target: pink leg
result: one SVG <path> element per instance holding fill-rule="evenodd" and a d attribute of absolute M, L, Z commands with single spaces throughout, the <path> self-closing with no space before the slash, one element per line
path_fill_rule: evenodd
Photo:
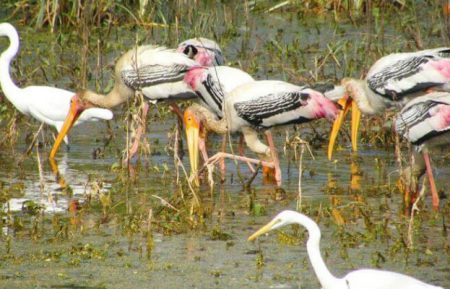
<path fill-rule="evenodd" d="M 241 134 L 239 140 L 238 151 L 240 155 L 240 156 L 244 156 L 244 138 L 243 134 Z M 252 173 L 255 173 L 256 171 L 250 162 L 246 162 L 249 169 Z"/>
<path fill-rule="evenodd" d="M 213 164 L 219 161 L 224 158 L 228 158 L 233 159 L 239 161 L 248 162 L 256 164 L 260 164 L 264 166 L 270 167 L 274 167 L 274 166 L 273 162 L 270 162 L 262 161 L 258 159 L 254 159 L 246 157 L 234 155 L 228 153 L 220 152 L 208 159 L 207 164 Z"/>
<path fill-rule="evenodd" d="M 269 129 L 265 133 L 267 141 L 268 142 L 272 157 L 273 166 L 275 169 L 275 179 L 277 183 L 277 184 L 280 188 L 282 181 L 282 176 L 277 151 L 274 144 L 272 135 Z"/>
<path fill-rule="evenodd" d="M 202 157 L 205 163 L 209 159 L 206 148 L 206 143 L 204 142 L 206 142 L 204 138 L 200 137 L 199 140 L 199 147 L 198 147 L 202 155 Z"/>
<path fill-rule="evenodd" d="M 436 187 L 434 179 L 432 172 L 429 155 L 427 151 L 424 151 L 423 153 L 424 161 L 425 159 L 426 170 L 429 180 L 431 193 L 432 195 L 432 203 L 434 211 L 439 209 L 439 198 Z"/>
<path fill-rule="evenodd" d="M 149 104 L 145 101 L 143 108 L 141 116 L 141 120 L 142 122 L 137 129 L 133 144 L 132 145 L 129 150 L 128 153 L 127 159 L 125 159 L 125 162 L 127 162 L 133 158 L 136 154 L 137 153 L 140 140 L 145 131 L 145 126 L 147 118 L 148 108 L 149 110 Z"/>
<path fill-rule="evenodd" d="M 177 115 L 179 126 L 181 129 L 183 126 L 183 113 L 179 107 L 176 103 L 177 102 L 171 102 L 169 105 L 171 111 Z"/>

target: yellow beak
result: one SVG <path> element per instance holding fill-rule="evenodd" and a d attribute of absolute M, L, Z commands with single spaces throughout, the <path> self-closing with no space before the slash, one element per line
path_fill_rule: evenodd
<path fill-rule="evenodd" d="M 338 116 L 333 124 L 329 142 L 328 151 L 328 159 L 331 160 L 336 140 L 340 127 L 341 127 L 351 105 L 352 112 L 351 135 L 352 149 L 355 153 L 357 151 L 358 135 L 359 125 L 361 116 L 361 112 L 356 103 L 349 97 L 345 96 L 337 102 L 342 106 L 342 110 L 340 111 Z"/>
<path fill-rule="evenodd" d="M 191 167 L 191 178 L 196 186 L 198 186 L 199 182 L 197 174 L 198 170 L 199 156 L 198 152 L 199 150 L 199 136 L 200 132 L 199 125 L 192 113 L 186 109 L 184 116 L 184 120 L 186 136 L 188 148 L 190 165 Z"/>
<path fill-rule="evenodd" d="M 329 142 L 328 151 L 328 159 L 331 160 L 334 147 L 335 143 L 339 130 L 342 125 L 343 121 L 344 120 L 353 101 L 350 97 L 345 96 L 339 100 L 338 103 L 342 108 L 333 124 Z"/>
<path fill-rule="evenodd" d="M 352 115 L 351 132 L 351 136 L 352 148 L 353 152 L 357 151 L 358 138 L 359 124 L 360 124 L 361 112 L 357 105 L 357 103 L 353 101 L 352 104 Z"/>
<path fill-rule="evenodd" d="M 79 105 L 77 99 L 76 101 L 75 96 L 71 101 L 70 109 L 62 128 L 59 133 L 52 148 L 49 158 L 52 159 L 55 157 L 64 138 L 68 133 L 73 126 L 73 125 L 79 117 L 83 111 L 84 109 Z"/>
<path fill-rule="evenodd" d="M 273 226 L 277 224 L 280 220 L 276 219 L 271 221 L 270 222 L 261 228 L 253 234 L 248 238 L 248 241 L 253 241 L 261 235 L 262 235 L 272 230 Z"/>

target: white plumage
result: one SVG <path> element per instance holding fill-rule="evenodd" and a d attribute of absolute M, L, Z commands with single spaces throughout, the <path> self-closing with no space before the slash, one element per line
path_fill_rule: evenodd
<path fill-rule="evenodd" d="M 189 84 L 192 89 L 197 93 L 200 103 L 215 113 L 218 118 L 223 118 L 223 102 L 224 96 L 240 85 L 254 81 L 253 77 L 241 70 L 236 68 L 225 66 L 214 66 L 212 67 L 200 67 L 192 69 L 185 75 L 185 82 Z"/>
<path fill-rule="evenodd" d="M 381 111 L 386 107 L 393 105 L 404 105 L 412 98 L 427 93 L 424 91 L 431 88 L 447 90 L 450 79 L 450 48 L 445 47 L 413 52 L 391 54 L 383 57 L 373 64 L 363 82 L 343 82 L 349 85 L 358 85 L 362 86 L 362 93 L 350 94 L 357 102 L 359 107 L 363 113 L 373 114 Z M 356 92 L 360 92 L 361 89 L 354 88 Z"/>
<path fill-rule="evenodd" d="M 385 56 L 380 59 L 372 66 L 364 80 L 359 80 L 348 78 L 343 79 L 341 83 L 343 85 L 345 94 L 338 102 L 343 106 L 343 110 L 335 122 L 330 137 L 328 152 L 328 158 L 331 159 L 334 145 L 339 129 L 351 105 L 352 108 L 352 130 L 351 135 L 353 152 L 357 150 L 357 137 L 361 112 L 367 114 L 374 114 L 382 112 L 388 107 L 393 106 L 402 107 L 412 99 L 426 94 L 430 89 L 435 90 L 450 91 L 450 48 L 444 47 L 433 49 L 403 53 L 396 53 Z"/>
<path fill-rule="evenodd" d="M 55 142 L 54 150 L 52 150 L 51 157 L 55 155 L 61 142 L 61 140 L 70 129 L 73 121 L 77 119 L 80 112 L 90 107 L 96 107 L 111 108 L 123 103 L 135 95 L 136 92 L 141 92 L 149 102 L 168 101 L 173 101 L 192 98 L 197 96 L 183 80 L 186 73 L 189 69 L 212 62 L 208 59 L 212 56 L 207 53 L 200 58 L 201 63 L 189 58 L 186 54 L 162 47 L 151 45 L 145 45 L 131 49 L 122 55 L 116 63 L 114 76 L 115 82 L 113 89 L 106 95 L 99 94 L 92 91 L 86 90 L 80 92 L 72 99 L 74 104 L 73 108 L 67 117 L 60 134 Z M 134 143 L 129 153 L 130 158 L 137 152 L 138 143 L 143 130 L 142 125 L 138 130 Z M 181 119 L 181 113 L 175 103 L 171 103 L 172 108 L 178 115 Z M 145 120 L 148 107 L 145 103 L 141 119 Z"/>
<path fill-rule="evenodd" d="M 320 248 L 320 244 L 321 234 L 320 229 L 317 224 L 310 218 L 303 214 L 293 211 L 286 210 L 281 212 L 276 216 L 266 225 L 249 237 L 249 240 L 254 240 L 259 236 L 276 229 L 292 224 L 299 224 L 307 229 L 309 236 L 307 243 L 307 250 L 309 258 L 315 273 L 323 289 L 444 289 L 441 287 L 431 285 L 409 276 L 399 273 L 381 270 L 367 269 L 361 269 L 353 271 L 341 278 L 334 277 L 327 267 L 321 255 Z"/>
<path fill-rule="evenodd" d="M 17 87 L 11 78 L 10 73 L 10 63 L 18 52 L 19 48 L 19 38 L 16 30 L 10 23 L 0 23 L 0 36 L 5 36 L 9 38 L 10 44 L 7 50 L 2 53 L 0 57 L 0 84 L 5 95 L 18 110 L 24 114 L 32 117 L 39 121 L 55 127 L 59 133 L 69 111 L 71 99 L 76 93 L 58 88 L 46 86 L 30 86 L 23 88 Z M 113 115 L 110 110 L 99 108 L 90 108 L 82 113 L 75 126 L 85 121 L 90 121 L 103 119 L 108 120 L 112 119 Z M 67 137 L 63 139 L 67 144 Z"/>
<path fill-rule="evenodd" d="M 334 104 L 320 93 L 311 89 L 294 85 L 281 81 L 264 80 L 248 82 L 237 87 L 225 95 L 223 113 L 223 118 L 218 121 L 215 114 L 207 109 L 197 106 L 186 109 L 184 117 L 188 143 L 197 145 L 198 141 L 189 141 L 190 137 L 197 138 L 199 129 L 204 126 L 209 130 L 219 133 L 242 131 L 246 144 L 252 151 L 265 157 L 271 157 L 272 161 L 271 167 L 275 167 L 275 175 L 278 185 L 281 185 L 281 172 L 270 132 L 266 131 L 269 143 L 269 147 L 259 140 L 257 130 L 267 130 L 274 126 L 307 122 L 315 119 L 324 118 L 334 119 L 338 111 Z M 257 163 L 261 161 L 226 154 L 226 157 Z M 191 169 L 196 173 L 197 167 L 191 156 Z M 190 155 L 196 158 L 193 152 L 197 149 L 189 146 Z"/>
<path fill-rule="evenodd" d="M 396 116 L 395 127 L 396 125 L 396 131 L 414 145 L 421 147 L 425 145 L 431 146 L 446 145 L 450 144 L 450 93 L 444 92 L 434 92 L 415 99 L 408 103 Z"/>
<path fill-rule="evenodd" d="M 337 109 L 335 105 L 329 101 L 320 93 L 309 88 L 294 85 L 286 82 L 273 80 L 262 80 L 264 81 L 251 82 L 240 86 L 229 93 L 226 98 L 225 105 L 225 115 L 229 126 L 229 130 L 233 132 L 245 126 L 251 127 L 257 129 L 267 129 L 276 126 L 288 124 L 301 123 L 320 118 L 325 118 L 334 119 L 337 113 Z"/>
<path fill-rule="evenodd" d="M 403 171 L 403 180 L 405 180 L 407 186 L 414 183 L 411 178 L 419 178 L 426 170 L 430 183 L 433 206 L 436 210 L 439 206 L 439 199 L 432 171 L 429 149 L 438 146 L 449 146 L 450 142 L 450 93 L 444 92 L 433 92 L 424 96 L 416 98 L 410 102 L 396 115 L 395 126 L 396 131 L 411 143 L 416 146 L 417 150 L 414 154 L 415 163 Z M 423 162 L 419 156 L 420 151 L 423 157 Z"/>

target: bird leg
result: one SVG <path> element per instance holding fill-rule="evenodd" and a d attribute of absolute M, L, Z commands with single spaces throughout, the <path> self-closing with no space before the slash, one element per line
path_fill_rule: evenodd
<path fill-rule="evenodd" d="M 183 120 L 183 113 L 181 109 L 179 107 L 176 102 L 172 101 L 169 103 L 169 107 L 171 111 L 177 115 L 177 128 L 176 128 L 180 136 L 181 134 L 182 136 Z M 178 142 L 174 144 L 175 147 L 176 145 L 179 152 L 183 151 L 182 137 L 181 139 L 180 137 Z"/>
<path fill-rule="evenodd" d="M 430 185 L 430 188 L 432 196 L 432 205 L 434 210 L 438 210 L 439 208 L 439 198 L 436 187 L 432 171 L 429 154 L 427 150 L 425 148 L 423 152 L 422 152 L 426 167 L 426 172 L 428 176 Z"/>
<path fill-rule="evenodd" d="M 183 126 L 183 113 L 179 107 L 176 102 L 170 102 L 169 105 L 169 109 L 174 113 L 177 115 L 178 123 L 180 128 L 184 127 Z"/>
<path fill-rule="evenodd" d="M 272 156 L 272 160 L 274 164 L 275 172 L 275 181 L 277 182 L 277 186 L 281 186 L 282 179 L 282 175 L 280 165 L 278 154 L 276 149 L 274 143 L 271 131 L 269 130 L 265 132 L 268 143 L 270 148 L 270 152 Z"/>
<path fill-rule="evenodd" d="M 238 153 L 239 151 L 240 156 L 244 156 L 244 136 L 241 134 L 239 138 Z M 250 171 L 254 174 L 256 171 L 252 164 L 250 162 L 246 162 L 248 166 Z"/>
<path fill-rule="evenodd" d="M 275 179 L 278 186 L 281 186 L 281 171 L 279 167 L 279 162 L 278 158 L 272 137 L 271 132 L 266 133 L 267 139 L 268 137 L 269 147 L 268 147 L 259 140 L 257 132 L 250 128 L 244 127 L 242 130 L 245 140 L 249 148 L 257 154 L 261 154 L 265 156 L 271 156 L 273 160 L 268 161 L 250 158 L 242 156 L 235 155 L 223 152 L 220 152 L 208 159 L 208 160 L 205 164 L 205 166 L 216 163 L 222 159 L 229 158 L 238 161 L 242 161 L 259 165 L 270 168 L 274 168 L 275 172 Z"/>
<path fill-rule="evenodd" d="M 214 164 L 224 158 L 228 158 L 239 161 L 248 162 L 253 163 L 257 165 L 261 164 L 261 165 L 269 167 L 273 167 L 274 166 L 273 162 L 262 161 L 260 160 L 246 157 L 234 155 L 229 153 L 228 153 L 221 152 L 217 153 L 213 156 L 209 158 L 207 162 L 206 161 L 205 166 L 209 164 Z"/>

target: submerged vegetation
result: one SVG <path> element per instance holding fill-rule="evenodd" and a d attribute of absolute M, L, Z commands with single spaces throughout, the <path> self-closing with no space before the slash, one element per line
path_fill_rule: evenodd
<path fill-rule="evenodd" d="M 413 218 L 406 214 L 395 182 L 397 163 L 393 156 L 396 136 L 392 133 L 391 113 L 363 119 L 361 138 L 367 151 L 361 155 L 349 157 L 346 147 L 341 147 L 340 158 L 334 163 L 326 162 L 324 149 L 330 124 L 323 122 L 276 130 L 278 147 L 283 156 L 287 184 L 281 189 L 261 185 L 262 179 L 253 180 L 250 173 L 243 168 L 236 170 L 231 162 L 226 183 L 216 182 L 212 189 L 205 185 L 195 190 L 189 186 L 182 168 L 173 157 L 174 122 L 167 106 L 159 105 L 152 112 L 145 154 L 135 171 L 123 170 L 117 162 L 125 145 L 128 126 L 127 109 L 115 111 L 116 120 L 105 126 L 88 127 L 95 135 L 85 135 L 83 129 L 74 132 L 74 148 L 60 161 L 57 181 L 42 152 L 54 141 L 49 132 L 38 135 L 34 150 L 28 150 L 38 126 L 16 111 L 0 92 L 0 196 L 2 227 L 0 242 L 0 287 L 49 288 L 187 288 L 255 288 L 275 286 L 310 288 L 318 287 L 302 247 L 306 234 L 298 227 L 279 233 L 278 240 L 265 240 L 258 247 L 244 242 L 250 233 L 278 210 L 296 207 L 319 222 L 324 229 L 323 255 L 341 273 L 352 267 L 371 267 L 395 269 L 446 287 L 450 286 L 447 279 L 450 250 L 447 225 L 450 209 L 448 197 L 438 213 L 429 211 L 427 200 Z M 117 57 L 134 45 L 150 43 L 175 47 L 180 41 L 196 36 L 216 39 L 223 49 L 227 64 L 241 68 L 260 79 L 280 79 L 299 84 L 330 81 L 336 83 L 345 76 L 362 77 L 373 62 L 386 53 L 450 45 L 450 24 L 445 1 L 324 0 L 258 1 L 159 0 L 137 1 L 6 0 L 1 3 L 0 22 L 10 21 L 18 28 L 21 39 L 21 50 L 13 65 L 12 75 L 18 85 L 49 84 L 74 90 L 88 87 L 105 93 L 112 88 L 112 68 Z M 447 197 L 450 157 L 449 150 L 440 152 L 434 161 L 441 169 L 437 182 L 443 187 L 442 194 Z M 298 164 L 300 148 L 296 140 L 300 137 L 310 142 L 315 160 L 305 151 L 303 158 L 302 183 L 302 201 L 298 202 Z M 27 198 L 30 193 L 38 197 L 27 202 L 17 211 L 12 210 L 10 199 Z M 60 203 L 51 213 L 41 200 Z M 407 145 L 403 145 L 403 164 L 408 163 Z M 5 49 L 7 41 L 0 38 L 0 50 Z M 341 137 L 348 140 L 350 135 L 344 132 Z"/>

